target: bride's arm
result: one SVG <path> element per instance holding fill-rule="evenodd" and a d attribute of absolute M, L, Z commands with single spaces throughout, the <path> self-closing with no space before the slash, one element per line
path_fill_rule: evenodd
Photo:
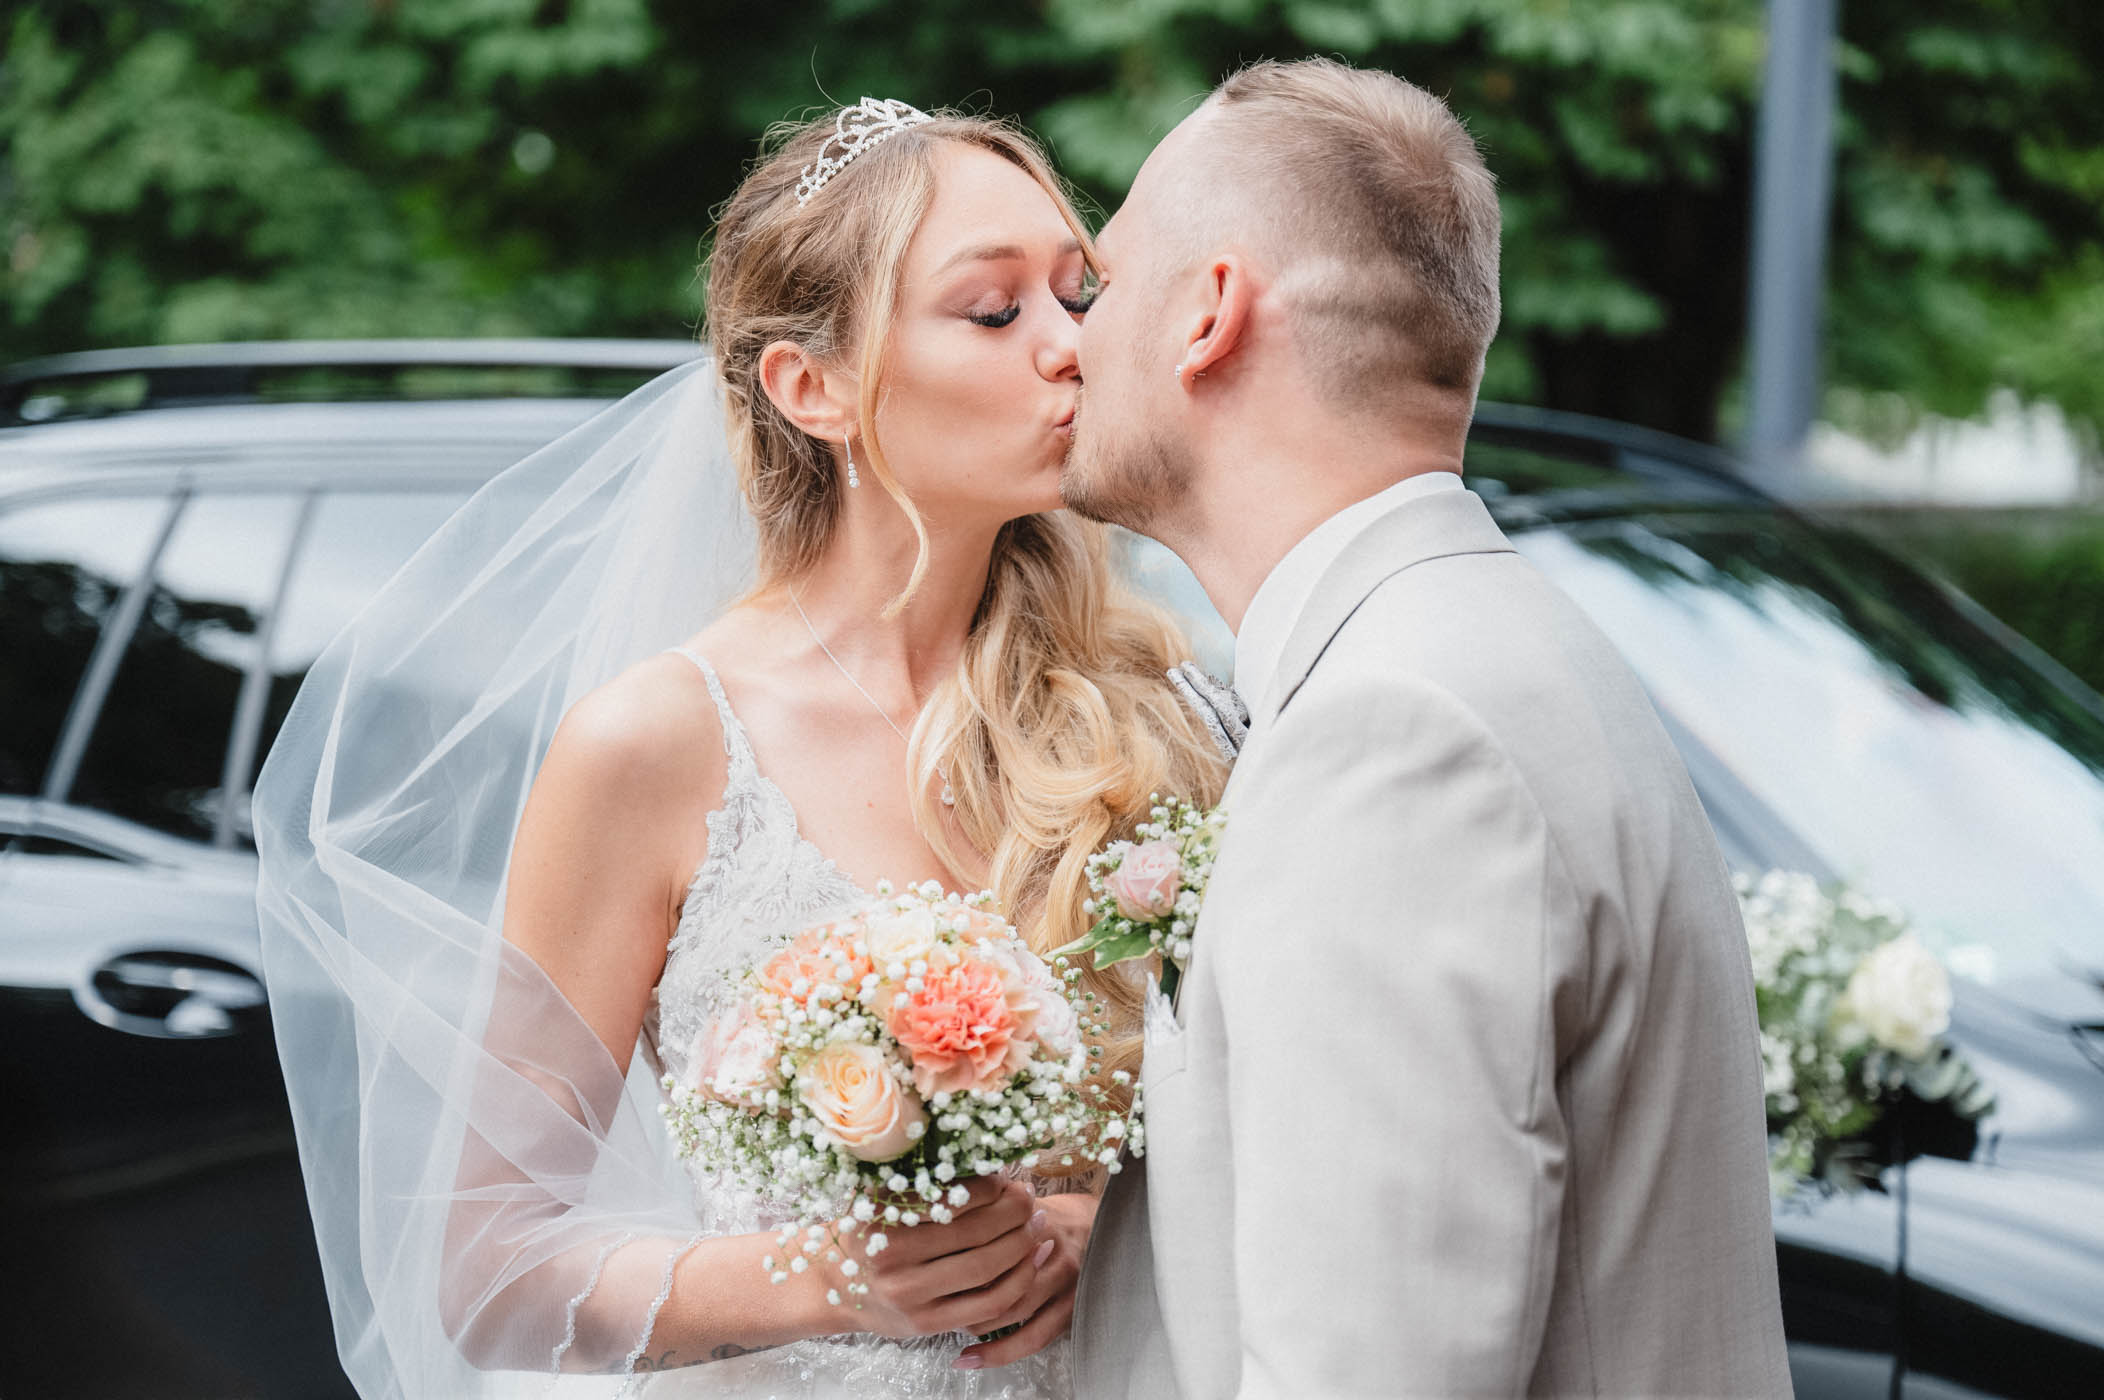
<path fill-rule="evenodd" d="M 619 1369 L 649 1333 L 638 1367 L 693 1364 L 852 1329 L 903 1337 L 951 1329 L 1010 1311 L 1035 1281 L 1033 1254 L 1046 1226 L 1021 1188 L 984 1183 L 952 1224 L 895 1232 L 892 1247 L 874 1261 L 858 1259 L 871 1290 L 857 1312 L 826 1301 L 845 1281 L 831 1264 L 771 1284 L 761 1259 L 779 1249 L 773 1233 L 708 1238 L 692 1244 L 653 1231 L 627 1241 L 613 1224 L 578 1219 L 576 1184 L 598 1164 L 564 1159 L 593 1149 L 616 1115 L 633 1049 L 665 959 L 702 817 L 726 783 L 724 745 L 713 714 L 670 677 L 654 682 L 645 674 L 587 696 L 559 726 L 526 804 L 514 846 L 505 907 L 504 938 L 525 957 L 502 975 L 487 1041 L 493 1056 L 518 1078 L 499 1091 L 530 1084 L 591 1133 L 552 1151 L 543 1133 L 519 1143 L 493 1142 L 472 1125 L 448 1227 L 447 1327 L 474 1363 L 495 1368 L 543 1366 L 559 1341 L 565 1369 Z"/>

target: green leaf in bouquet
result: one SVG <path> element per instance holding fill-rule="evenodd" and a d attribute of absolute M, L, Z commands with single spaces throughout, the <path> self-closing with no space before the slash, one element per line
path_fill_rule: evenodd
<path fill-rule="evenodd" d="M 1058 950 L 1059 954 L 1068 955 L 1094 953 L 1094 967 L 1100 970 L 1122 962 L 1146 956 L 1154 949 L 1144 925 L 1137 925 L 1125 920 L 1106 920 L 1097 924 L 1081 939 Z"/>

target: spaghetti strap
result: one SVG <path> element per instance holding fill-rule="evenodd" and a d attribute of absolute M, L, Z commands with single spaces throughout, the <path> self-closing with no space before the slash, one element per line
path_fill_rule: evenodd
<path fill-rule="evenodd" d="M 858 903 L 867 896 L 825 853 L 801 835 L 793 804 L 758 767 L 748 738 L 711 663 L 686 647 L 667 647 L 686 657 L 701 672 L 720 715 L 729 768 L 719 806 L 705 816 L 709 837 L 707 852 L 689 884 L 678 926 L 667 946 L 673 956 L 701 941 L 704 932 L 721 935 L 723 921 L 747 917 L 770 936 L 781 929 L 791 910 L 814 912 Z M 674 1039 L 682 1047 L 690 1043 L 698 1024 L 682 1025 Z M 668 962 L 665 977 L 677 981 Z"/>
<path fill-rule="evenodd" d="M 718 674 L 703 656 L 683 646 L 673 646 L 665 650 L 684 656 L 699 669 L 718 712 L 726 750 L 738 777 L 746 777 L 757 773 L 757 766 L 747 737 L 731 706 Z"/>

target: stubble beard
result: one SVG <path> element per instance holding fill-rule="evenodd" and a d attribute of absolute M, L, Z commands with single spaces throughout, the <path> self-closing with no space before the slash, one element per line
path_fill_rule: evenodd
<path fill-rule="evenodd" d="M 1117 444 L 1106 444 L 1101 433 L 1089 430 L 1086 419 L 1077 413 L 1076 430 L 1061 471 L 1060 491 L 1066 506 L 1086 519 L 1118 526 L 1158 538 L 1160 528 L 1186 494 L 1192 471 L 1188 454 L 1177 443 L 1152 428 L 1142 427 Z"/>

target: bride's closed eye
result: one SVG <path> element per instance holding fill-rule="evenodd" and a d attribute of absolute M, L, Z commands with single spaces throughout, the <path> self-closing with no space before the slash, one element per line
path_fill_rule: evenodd
<path fill-rule="evenodd" d="M 968 313 L 966 318 L 977 324 L 991 328 L 999 328 L 1007 326 L 1017 319 L 1020 312 L 1020 304 L 1012 302 L 1004 308 L 990 313 Z"/>
<path fill-rule="evenodd" d="M 980 325 L 997 329 L 1007 326 L 1016 320 L 1020 312 L 1020 304 L 1013 302 L 997 311 L 982 313 L 968 313 L 966 318 Z M 1056 299 L 1069 314 L 1082 315 L 1089 310 L 1100 290 L 1099 286 L 1089 285 L 1071 296 L 1057 294 Z"/>

